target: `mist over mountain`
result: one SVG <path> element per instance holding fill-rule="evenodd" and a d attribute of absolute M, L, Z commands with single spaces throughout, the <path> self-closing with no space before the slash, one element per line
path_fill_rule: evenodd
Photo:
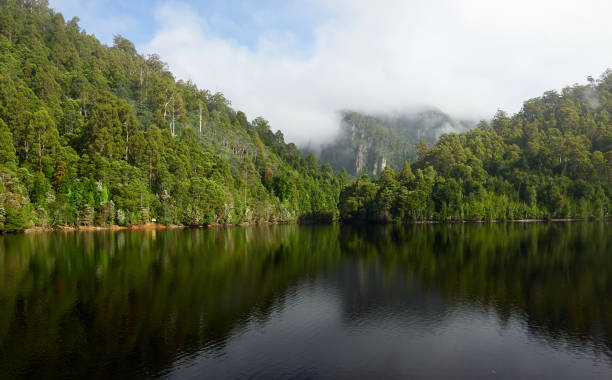
<path fill-rule="evenodd" d="M 476 120 L 460 119 L 456 119 L 445 113 L 435 108 L 429 108 L 414 112 L 395 113 L 388 115 L 379 115 L 374 117 L 382 124 L 394 130 L 401 136 L 411 141 L 424 141 L 431 145 L 435 143 L 443 134 L 455 132 L 456 133 L 468 131 L 476 126 Z"/>
<path fill-rule="evenodd" d="M 351 111 L 343 111 L 338 134 L 332 142 L 323 145 L 320 152 L 321 160 L 331 164 L 334 169 L 339 170 L 345 169 L 350 174 L 354 175 L 367 174 L 375 176 L 379 174 L 388 166 L 395 170 L 400 170 L 406 161 L 415 161 L 417 157 L 416 143 L 423 142 L 430 146 L 436 143 L 442 134 L 454 132 L 458 133 L 467 131 L 476 125 L 476 121 L 455 119 L 440 110 L 433 108 L 428 108 L 415 111 L 408 111 L 374 115 Z"/>

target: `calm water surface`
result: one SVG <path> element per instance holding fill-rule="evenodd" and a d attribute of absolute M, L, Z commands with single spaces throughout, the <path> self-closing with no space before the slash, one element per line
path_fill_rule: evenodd
<path fill-rule="evenodd" d="M 335 226 L 294 226 L 158 231 L 63 233 L 0 236 L 0 378 L 263 378 L 327 378 L 612 379 L 612 223 L 583 223 L 401 226 L 358 228 Z"/>

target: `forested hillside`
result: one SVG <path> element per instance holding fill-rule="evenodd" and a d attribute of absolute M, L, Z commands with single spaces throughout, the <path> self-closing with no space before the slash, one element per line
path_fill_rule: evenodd
<path fill-rule="evenodd" d="M 141 56 L 130 41 L 118 36 L 110 48 L 80 29 L 77 18 L 67 21 L 43 0 L 0 0 L 0 230 L 17 230 L 34 226 L 128 225 L 146 223 L 153 219 L 161 223 L 191 225 L 271 221 L 292 221 L 302 218 L 334 218 L 342 181 L 329 166 L 320 164 L 314 155 L 303 156 L 294 144 L 286 144 L 281 132 L 273 133 L 265 120 L 259 117 L 249 122 L 245 113 L 230 108 L 230 102 L 221 94 L 198 89 L 193 83 L 176 80 L 157 55 Z"/>
<path fill-rule="evenodd" d="M 331 164 L 334 169 L 339 170 L 346 169 L 349 174 L 355 175 L 368 174 L 372 176 L 378 176 L 387 165 L 396 170 L 400 170 L 406 160 L 413 161 L 417 158 L 418 143 L 423 142 L 432 145 L 445 133 L 466 131 L 474 127 L 477 123 L 463 120 L 455 120 L 448 115 L 436 109 L 425 109 L 415 112 L 410 112 L 375 115 L 369 115 L 356 112 L 344 112 L 341 120 L 339 133 L 334 141 L 322 147 L 320 156 L 321 160 Z"/>
<path fill-rule="evenodd" d="M 561 93 L 551 91 L 538 98 L 527 101 L 520 112 L 510 117 L 500 110 L 490 122 L 481 122 L 476 129 L 464 133 L 443 135 L 431 149 L 421 145 L 418 160 L 411 165 L 407 162 L 399 174 L 387 167 L 379 178 L 373 181 L 366 175 L 343 190 L 339 207 L 342 220 L 347 221 L 488 220 L 535 218 L 594 218 L 611 217 L 612 210 L 612 71 L 607 71 L 597 80 L 589 79 L 589 84 L 565 88 Z"/>
<path fill-rule="evenodd" d="M 342 221 L 490 220 L 494 219 L 610 217 L 612 213 L 612 71 L 585 85 L 577 85 L 527 101 L 520 112 L 510 117 L 500 110 L 490 122 L 481 122 L 475 130 L 440 135 L 444 132 L 468 130 L 469 122 L 457 122 L 436 111 L 409 116 L 377 117 L 346 112 L 340 137 L 322 150 L 323 159 L 354 174 L 367 173 L 379 178 L 372 180 L 367 174 L 345 188 L 346 176 L 335 174 L 330 164 L 321 164 L 313 154 L 303 155 L 294 144 L 286 144 L 280 131 L 274 133 L 264 118 L 249 120 L 244 113 L 233 109 L 224 95 L 199 89 L 193 83 L 176 80 L 157 55 L 141 56 L 130 41 L 118 35 L 112 47 L 106 46 L 80 28 L 77 19 L 66 21 L 42 0 L 0 0 L 0 231 L 39 227 L 145 224 L 154 219 L 163 224 L 199 225 L 217 223 L 295 221 L 301 219 L 331 220 L 339 214 Z"/>

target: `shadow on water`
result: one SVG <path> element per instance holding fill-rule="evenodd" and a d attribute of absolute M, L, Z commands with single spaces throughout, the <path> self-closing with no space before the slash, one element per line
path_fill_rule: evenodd
<path fill-rule="evenodd" d="M 64 233 L 0 236 L 0 373 L 12 376 L 51 377 L 150 377 L 170 374 L 175 362 L 203 356 L 223 358 L 229 340 L 241 332 L 266 325 L 291 303 L 304 286 L 331 284 L 340 303 L 339 317 L 344 326 L 353 327 L 382 324 L 391 318 L 398 323 L 414 323 L 426 331 L 447 323 L 449 316 L 461 309 L 494 315 L 500 326 L 518 320 L 532 339 L 550 347 L 612 359 L 612 225 L 608 223 L 554 223 L 542 224 L 428 225 L 359 227 L 335 226 L 271 226 L 221 229 Z"/>

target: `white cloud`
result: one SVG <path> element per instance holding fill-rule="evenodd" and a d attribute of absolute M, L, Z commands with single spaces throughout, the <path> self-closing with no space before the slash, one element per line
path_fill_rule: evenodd
<path fill-rule="evenodd" d="M 612 4 L 607 1 L 587 0 L 578 1 L 476 0 L 458 1 L 444 0 L 414 1 L 392 0 L 375 2 L 366 0 L 317 1 L 312 5 L 325 8 L 332 16 L 314 30 L 315 42 L 305 53 L 292 38 L 279 31 L 274 37 L 261 38 L 254 49 L 218 37 L 206 25 L 206 19 L 198 15 L 188 6 L 166 6 L 158 9 L 157 15 L 161 28 L 144 50 L 159 53 L 180 78 L 191 79 L 201 87 L 224 92 L 236 108 L 243 110 L 252 118 L 261 115 L 270 121 L 274 129 L 282 129 L 288 139 L 302 143 L 330 138 L 337 125 L 336 110 L 354 109 L 372 112 L 392 111 L 420 105 L 434 105 L 458 117 L 487 117 L 500 108 L 513 112 L 518 111 L 523 101 L 545 91 L 584 81 L 587 75 L 597 76 L 612 64 L 612 50 L 607 48 L 612 38 L 609 20 Z"/>

